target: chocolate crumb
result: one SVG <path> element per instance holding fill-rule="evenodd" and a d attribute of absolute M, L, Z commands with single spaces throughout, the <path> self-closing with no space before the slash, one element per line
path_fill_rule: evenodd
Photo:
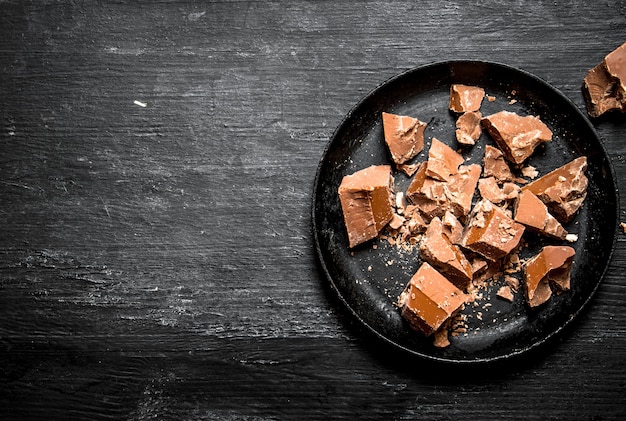
<path fill-rule="evenodd" d="M 497 296 L 506 300 L 510 302 L 512 302 L 514 297 L 511 289 L 509 286 L 505 285 L 500 288 L 497 292 Z"/>

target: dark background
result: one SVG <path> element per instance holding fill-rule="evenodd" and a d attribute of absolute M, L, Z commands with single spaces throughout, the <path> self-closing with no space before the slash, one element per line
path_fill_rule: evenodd
<path fill-rule="evenodd" d="M 582 77 L 626 39 L 626 1 L 419 1 L 294 1 L 288 2 L 216 1 L 0 1 L 0 419 L 256 420 L 299 419 L 539 419 L 616 420 L 626 416 L 626 282 L 626 236 L 620 231 L 611 265 L 589 308 L 557 340 L 524 358 L 499 365 L 459 371 L 396 354 L 362 331 L 337 301 L 317 265 L 311 235 L 310 208 L 315 171 L 328 140 L 346 113 L 366 94 L 388 78 L 413 67 L 451 58 L 498 61 L 531 72 L 555 86 L 583 110 Z M 613 162 L 618 184 L 626 177 L 626 115 L 618 114 L 592 121 Z"/>

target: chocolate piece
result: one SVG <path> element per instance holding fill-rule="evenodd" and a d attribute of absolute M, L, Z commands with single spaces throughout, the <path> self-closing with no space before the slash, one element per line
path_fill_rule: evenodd
<path fill-rule="evenodd" d="M 567 235 L 567 231 L 563 227 L 548 211 L 546 205 L 529 190 L 523 190 L 520 194 L 515 207 L 515 214 L 514 219 L 518 222 L 542 234 L 559 239 L 565 239 Z"/>
<path fill-rule="evenodd" d="M 498 185 L 494 177 L 488 177 L 479 179 L 478 184 L 478 189 L 482 198 L 486 199 L 495 204 L 499 204 L 505 201 L 504 196 L 502 191 Z"/>
<path fill-rule="evenodd" d="M 513 183 L 507 182 L 502 185 L 502 189 L 497 183 L 495 177 L 479 178 L 478 187 L 481 196 L 495 204 L 500 204 L 506 201 L 516 199 L 519 195 L 520 187 Z"/>
<path fill-rule="evenodd" d="M 493 176 L 499 183 L 513 181 L 514 177 L 509 166 L 504 158 L 502 151 L 490 145 L 485 145 L 485 154 L 483 160 L 483 177 L 489 177 Z"/>
<path fill-rule="evenodd" d="M 590 70 L 585 77 L 583 81 L 583 93 L 585 98 L 588 114 L 592 117 L 597 117 L 611 110 L 620 110 L 626 113 L 626 42 L 605 57 L 602 62 Z"/>
<path fill-rule="evenodd" d="M 428 165 L 426 171 L 426 175 L 437 180 L 444 181 L 448 181 L 451 175 L 457 174 L 459 165 L 461 165 L 464 161 L 462 156 L 444 143 L 433 137 L 428 156 Z"/>
<path fill-rule="evenodd" d="M 512 112 L 506 111 L 502 111 L 483 118 L 481 121 L 485 128 L 501 149 L 507 159 L 515 164 L 519 164 L 525 161 L 534 151 L 537 146 L 541 143 L 551 141 L 552 137 L 552 132 L 537 116 L 521 116 Z"/>
<path fill-rule="evenodd" d="M 466 300 L 466 295 L 429 264 L 424 262 L 413 276 L 399 297 L 398 302 L 402 315 L 412 328 L 420 331 L 426 335 L 430 335 L 441 327 L 444 322 L 461 309 Z"/>
<path fill-rule="evenodd" d="M 450 110 L 458 113 L 478 111 L 480 108 L 485 92 L 483 88 L 458 84 L 452 84 L 450 90 L 450 97 L 449 106 Z"/>
<path fill-rule="evenodd" d="M 464 290 L 468 286 L 472 279 L 472 266 L 459 247 L 453 244 L 444 232 L 443 223 L 439 218 L 435 217 L 430 223 L 420 246 L 421 257 L 433 266 L 460 289 Z"/>
<path fill-rule="evenodd" d="M 451 211 L 458 219 L 466 216 L 470 213 L 473 198 L 481 171 L 481 167 L 475 163 L 470 165 L 459 166 L 459 172 L 449 180 L 450 188 L 449 198 L 451 205 Z"/>
<path fill-rule="evenodd" d="M 453 244 L 461 244 L 464 228 L 458 220 L 450 211 L 446 211 L 442 219 L 443 226 L 443 230 L 444 234 L 448 237 Z"/>
<path fill-rule="evenodd" d="M 473 209 L 463 237 L 463 246 L 491 260 L 496 260 L 507 255 L 519 244 L 524 230 L 524 226 L 516 222 L 507 215 L 504 211 L 485 199 L 482 199 Z"/>
<path fill-rule="evenodd" d="M 560 222 L 569 222 L 582 205 L 586 196 L 588 180 L 585 174 L 587 166 L 587 160 L 584 156 L 575 159 L 532 182 L 522 187 L 522 191 L 529 191 L 536 195 L 539 199 L 547 205 L 550 211 Z"/>
<path fill-rule="evenodd" d="M 506 300 L 510 302 L 512 302 L 514 298 L 513 292 L 509 286 L 506 285 L 499 288 L 496 294 L 497 296 Z"/>
<path fill-rule="evenodd" d="M 392 218 L 394 213 L 392 206 L 392 191 L 393 179 L 391 175 L 391 168 L 388 164 L 378 166 L 371 166 L 344 177 L 338 190 L 349 241 L 349 247 L 354 247 L 377 236 L 380 231 Z"/>
<path fill-rule="evenodd" d="M 532 258 L 525 264 L 524 268 L 525 284 L 524 282 L 526 300 L 531 307 L 536 307 L 546 302 L 551 296 L 553 291 L 558 293 L 570 289 L 570 273 L 575 251 L 572 247 L 566 246 L 545 246 L 537 255 Z"/>
<path fill-rule="evenodd" d="M 479 138 L 482 132 L 480 122 L 482 118 L 482 114 L 478 111 L 464 112 L 458 119 L 457 118 L 455 135 L 458 143 L 464 145 L 474 145 Z"/>
<path fill-rule="evenodd" d="M 416 118 L 383 112 L 382 115 L 384 137 L 394 163 L 399 165 L 403 164 L 417 155 L 424 148 L 424 131 L 427 123 L 423 122 Z"/>
<path fill-rule="evenodd" d="M 425 217 L 429 220 L 436 216 L 441 218 L 447 210 L 451 212 L 458 218 L 465 217 L 471 209 L 471 203 L 481 170 L 480 166 L 476 164 L 467 166 L 461 165 L 456 174 L 450 176 L 448 182 L 436 180 L 426 176 L 429 161 L 423 163 L 406 191 L 406 197 L 413 204 L 417 206 Z"/>

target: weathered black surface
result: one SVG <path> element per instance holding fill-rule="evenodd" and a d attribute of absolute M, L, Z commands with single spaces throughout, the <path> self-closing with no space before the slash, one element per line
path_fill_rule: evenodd
<path fill-rule="evenodd" d="M 582 77 L 608 53 L 626 40 L 626 2 L 333 2 L 119 2 L 1 1 L 0 16 L 0 419 L 342 419 L 623 419 L 626 387 L 626 235 L 620 232 L 611 266 L 588 310 L 550 346 L 515 364 L 436 376 L 432 365 L 402 358 L 359 329 L 337 301 L 317 265 L 312 244 L 310 211 L 314 175 L 323 151 L 336 126 L 355 103 L 384 80 L 409 68 L 441 60 L 474 59 L 500 62 L 526 70 L 553 84 L 583 110 Z M 611 158 L 618 182 L 626 177 L 626 115 L 613 115 L 593 122 Z"/>

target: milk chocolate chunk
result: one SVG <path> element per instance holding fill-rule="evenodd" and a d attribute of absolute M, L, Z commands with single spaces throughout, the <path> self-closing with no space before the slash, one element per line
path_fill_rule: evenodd
<path fill-rule="evenodd" d="M 451 177 L 449 184 L 449 199 L 451 206 L 451 212 L 458 218 L 463 218 L 468 215 L 471 209 L 472 201 L 481 172 L 481 167 L 477 164 L 461 165 L 457 174 Z"/>
<path fill-rule="evenodd" d="M 479 179 L 478 184 L 478 189 L 482 198 L 486 199 L 495 204 L 499 204 L 504 202 L 505 198 L 503 193 L 496 181 L 495 177 L 488 177 Z"/>
<path fill-rule="evenodd" d="M 546 205 L 529 190 L 525 190 L 521 192 L 516 204 L 514 219 L 518 222 L 535 231 L 554 238 L 561 239 L 565 239 L 568 233 L 553 215 L 549 213 Z"/>
<path fill-rule="evenodd" d="M 472 266 L 459 247 L 453 244 L 445 233 L 442 221 L 435 216 L 430 223 L 421 243 L 420 248 L 421 257 L 433 266 L 457 287 L 463 291 L 468 286 L 472 279 Z"/>
<path fill-rule="evenodd" d="M 494 177 L 480 178 L 478 184 L 478 189 L 482 197 L 490 201 L 495 204 L 500 204 L 506 201 L 512 200 L 518 197 L 520 189 L 515 183 L 506 182 L 500 187 Z"/>
<path fill-rule="evenodd" d="M 529 191 L 536 195 L 541 201 L 547 205 L 549 210 L 560 222 L 569 222 L 582 205 L 586 196 L 588 180 L 585 174 L 587 166 L 587 160 L 584 156 L 575 159 L 532 182 L 522 187 L 522 191 Z"/>
<path fill-rule="evenodd" d="M 583 93 L 585 97 L 588 114 L 592 117 L 597 117 L 611 110 L 620 110 L 626 113 L 626 42 L 605 57 L 603 61 L 589 71 L 583 81 Z"/>
<path fill-rule="evenodd" d="M 459 165 L 461 165 L 464 161 L 462 156 L 444 143 L 433 137 L 428 156 L 428 165 L 426 169 L 426 175 L 440 181 L 448 181 L 452 175 L 457 174 Z"/>
<path fill-rule="evenodd" d="M 384 138 L 389 150 L 394 163 L 400 165 L 410 160 L 423 150 L 424 144 L 424 131 L 427 123 L 420 121 L 419 119 L 408 116 L 404 116 L 383 112 L 382 115 Z"/>
<path fill-rule="evenodd" d="M 513 163 L 520 164 L 526 160 L 534 151 L 539 144 L 552 140 L 552 132 L 537 116 L 521 116 L 515 113 L 507 111 L 502 111 L 483 118 L 481 122 L 488 132 L 498 145 L 508 160 Z"/>
<path fill-rule="evenodd" d="M 502 152 L 497 148 L 490 145 L 485 145 L 485 154 L 483 160 L 483 175 L 485 178 L 489 177 L 493 177 L 500 183 L 513 181 L 514 177 L 507 162 L 506 161 Z"/>
<path fill-rule="evenodd" d="M 413 329 L 420 331 L 426 335 L 430 335 L 441 327 L 443 323 L 460 310 L 466 301 L 466 295 L 429 264 L 425 261 L 413 276 L 399 297 L 398 304 L 401 309 L 401 315 Z"/>
<path fill-rule="evenodd" d="M 393 179 L 391 175 L 391 167 L 387 165 L 379 165 L 366 168 L 344 177 L 338 190 L 349 241 L 349 247 L 354 247 L 377 236 L 380 231 L 393 217 L 392 196 Z"/>
<path fill-rule="evenodd" d="M 444 234 L 448 237 L 453 244 L 461 244 L 464 228 L 463 226 L 455 216 L 450 211 L 446 211 L 442 219 L 443 229 Z"/>
<path fill-rule="evenodd" d="M 483 99 L 485 95 L 484 89 L 479 87 L 460 84 L 452 84 L 450 90 L 450 97 L 449 106 L 450 110 L 458 113 L 479 111 Z"/>
<path fill-rule="evenodd" d="M 481 171 L 480 166 L 476 164 L 459 166 L 457 173 L 450 176 L 447 182 L 437 180 L 427 176 L 429 161 L 425 161 L 415 175 L 413 180 L 407 189 L 406 196 L 411 203 L 417 206 L 429 222 L 434 216 L 441 217 L 449 210 L 458 218 L 465 217 L 471 209 L 471 203 Z"/>
<path fill-rule="evenodd" d="M 463 246 L 491 260 L 496 260 L 507 255 L 518 245 L 525 230 L 524 226 L 516 222 L 501 209 L 486 199 L 483 199 L 477 203 L 473 209 L 463 237 Z"/>
<path fill-rule="evenodd" d="M 464 145 L 474 145 L 479 138 L 482 132 L 480 122 L 482 118 L 482 114 L 478 111 L 470 111 L 462 114 L 456 121 L 456 128 L 455 135 L 458 143 Z"/>
<path fill-rule="evenodd" d="M 553 292 L 558 292 L 569 290 L 570 286 L 570 273 L 575 251 L 572 247 L 566 246 L 545 246 L 538 254 L 526 262 L 524 266 L 524 290 L 526 299 L 530 307 L 536 307 L 546 302 L 551 296 Z"/>

